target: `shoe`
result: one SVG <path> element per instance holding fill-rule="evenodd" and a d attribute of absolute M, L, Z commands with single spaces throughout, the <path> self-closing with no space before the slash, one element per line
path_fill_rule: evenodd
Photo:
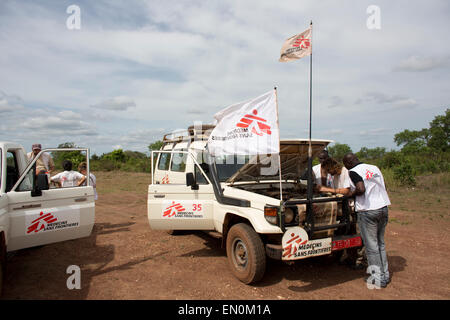
<path fill-rule="evenodd" d="M 390 281 L 388 282 L 383 282 L 380 284 L 380 288 L 386 288 L 388 283 L 390 282 Z M 367 284 L 369 282 L 369 278 L 372 276 L 367 276 L 364 278 L 364 282 Z M 371 284 L 374 285 L 375 285 L 375 281 L 376 280 L 372 279 Z"/>
<path fill-rule="evenodd" d="M 367 268 L 365 266 L 361 264 L 356 264 L 358 265 L 351 265 L 351 268 L 354 270 L 362 270 Z"/>

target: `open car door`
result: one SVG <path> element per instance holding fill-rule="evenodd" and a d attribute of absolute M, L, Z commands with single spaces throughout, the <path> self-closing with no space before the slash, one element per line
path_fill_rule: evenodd
<path fill-rule="evenodd" d="M 93 187 L 89 185 L 90 179 L 86 179 L 86 186 L 78 186 L 62 188 L 54 186 L 49 186 L 46 174 L 36 175 L 36 162 L 42 153 L 47 152 L 66 152 L 77 151 L 85 153 L 88 167 L 87 176 L 89 176 L 89 149 L 75 148 L 71 149 L 50 149 L 42 150 L 29 164 L 12 189 L 6 194 L 8 198 L 8 208 L 10 215 L 10 235 L 7 249 L 8 251 L 90 236 L 95 220 L 95 207 Z M 41 183 L 46 179 L 48 183 Z"/>

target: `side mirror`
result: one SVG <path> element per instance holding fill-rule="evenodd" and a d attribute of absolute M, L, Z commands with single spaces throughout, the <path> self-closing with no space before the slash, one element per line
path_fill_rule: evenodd
<path fill-rule="evenodd" d="M 188 172 L 187 174 L 186 172 L 186 186 L 191 186 L 191 189 L 194 190 L 198 190 L 199 188 L 198 183 L 197 185 L 196 180 L 193 173 L 192 172 Z"/>
<path fill-rule="evenodd" d="M 42 190 L 48 190 L 49 188 L 49 184 L 47 174 L 43 173 L 36 174 L 35 165 L 32 170 L 33 170 L 33 188 L 31 192 L 31 196 L 33 197 L 42 196 Z"/>
<path fill-rule="evenodd" d="M 41 173 L 37 175 L 37 189 L 42 190 L 48 190 L 49 188 L 49 183 L 47 174 L 43 173 Z"/>

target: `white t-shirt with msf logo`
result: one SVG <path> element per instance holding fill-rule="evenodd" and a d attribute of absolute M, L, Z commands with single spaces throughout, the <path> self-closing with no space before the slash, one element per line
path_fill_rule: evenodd
<path fill-rule="evenodd" d="M 51 181 L 58 182 L 60 182 L 62 187 L 72 187 L 77 186 L 77 182 L 84 177 L 82 174 L 76 171 L 64 171 L 52 177 L 51 176 Z"/>
<path fill-rule="evenodd" d="M 355 190 L 355 184 L 359 181 L 363 181 L 365 188 L 365 193 L 362 195 L 356 196 L 355 201 L 355 207 L 356 211 L 363 211 L 380 209 L 391 204 L 386 190 L 382 173 L 377 166 L 361 163 L 349 170 L 351 188 Z"/>

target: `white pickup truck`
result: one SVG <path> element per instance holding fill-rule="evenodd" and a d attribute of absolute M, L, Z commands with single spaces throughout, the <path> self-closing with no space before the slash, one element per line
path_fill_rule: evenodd
<path fill-rule="evenodd" d="M 266 264 L 266 256 L 275 259 L 289 261 L 328 254 L 345 249 L 356 257 L 356 248 L 363 246 L 361 238 L 357 232 L 354 210 L 347 197 L 340 197 L 316 194 L 312 199 L 307 199 L 307 181 L 308 139 L 281 140 L 280 144 L 282 201 L 280 201 L 280 181 L 278 169 L 278 161 L 268 161 L 268 157 L 238 155 L 223 157 L 210 157 L 207 147 L 207 140 L 213 126 L 204 126 L 197 128 L 190 126 L 184 135 L 164 135 L 162 150 L 152 152 L 152 163 L 155 155 L 156 164 L 152 164 L 152 181 L 148 189 L 148 220 L 152 229 L 169 230 L 171 234 L 178 230 L 203 230 L 222 239 L 222 245 L 226 247 L 229 265 L 234 275 L 243 282 L 248 284 L 260 280 L 264 275 Z M 312 144 L 313 158 L 331 142 L 330 140 L 313 140 Z"/>
<path fill-rule="evenodd" d="M 89 236 L 92 230 L 95 220 L 95 207 L 93 186 L 89 186 L 89 178 L 86 186 L 61 188 L 50 186 L 48 176 L 44 173 L 36 174 L 36 162 L 44 152 L 50 152 L 54 155 L 58 152 L 78 151 L 85 154 L 88 162 L 89 158 L 89 150 L 80 148 L 72 149 L 49 149 L 43 150 L 30 162 L 23 147 L 15 143 L 0 142 L 0 291 L 1 293 L 2 280 L 6 269 L 6 253 L 15 250 Z"/>

